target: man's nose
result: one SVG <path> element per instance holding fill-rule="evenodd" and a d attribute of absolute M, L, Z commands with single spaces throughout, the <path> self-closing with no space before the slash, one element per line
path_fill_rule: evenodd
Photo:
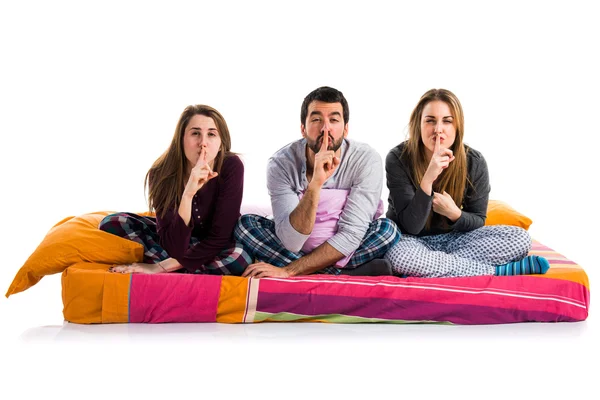
<path fill-rule="evenodd" d="M 329 122 L 330 121 L 325 121 L 322 126 L 321 131 L 323 133 L 329 133 L 331 130 L 331 126 Z"/>

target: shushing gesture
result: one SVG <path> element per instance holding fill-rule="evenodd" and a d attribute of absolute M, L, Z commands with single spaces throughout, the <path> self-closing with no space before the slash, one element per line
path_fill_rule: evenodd
<path fill-rule="evenodd" d="M 335 156 L 335 152 L 333 150 L 329 150 L 329 135 L 326 131 L 323 136 L 321 147 L 318 153 L 315 154 L 313 173 L 311 183 L 314 182 L 321 187 L 333 174 L 339 165 L 340 161 L 339 157 Z"/>
<path fill-rule="evenodd" d="M 440 136 L 438 133 L 435 138 L 435 142 L 434 149 L 429 165 L 424 175 L 423 179 L 428 181 L 432 183 L 437 179 L 444 169 L 448 168 L 449 164 L 455 159 L 452 150 L 446 148 L 442 148 L 440 144 Z"/>
<path fill-rule="evenodd" d="M 193 197 L 196 193 L 199 190 L 210 180 L 216 177 L 219 173 L 213 172 L 209 164 L 206 159 L 206 146 L 202 146 L 200 154 L 196 164 L 192 169 L 189 177 L 188 181 L 184 190 L 184 196 L 189 195 L 187 196 Z"/>

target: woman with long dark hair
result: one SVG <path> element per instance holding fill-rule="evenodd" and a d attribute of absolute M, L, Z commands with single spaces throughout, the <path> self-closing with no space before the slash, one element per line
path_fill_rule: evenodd
<path fill-rule="evenodd" d="M 127 213 L 109 215 L 100 223 L 100 229 L 145 245 L 144 262 L 111 267 L 112 272 L 162 273 L 180 270 L 191 273 L 226 274 L 240 275 L 251 261 L 250 257 L 233 238 L 233 231 L 240 214 L 243 190 L 244 167 L 241 160 L 231 150 L 231 140 L 227 125 L 222 115 L 214 108 L 204 105 L 191 105 L 184 110 L 178 122 L 170 146 L 154 163 L 146 175 L 145 184 L 148 188 L 150 210 L 156 212 L 156 218 Z"/>

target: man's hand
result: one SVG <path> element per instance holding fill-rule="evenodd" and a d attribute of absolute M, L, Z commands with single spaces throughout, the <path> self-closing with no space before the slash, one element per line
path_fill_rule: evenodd
<path fill-rule="evenodd" d="M 341 160 L 336 156 L 334 151 L 328 149 L 329 145 L 329 136 L 328 132 L 324 132 L 321 147 L 318 153 L 315 154 L 313 173 L 311 182 L 321 187 L 333 174 L 339 165 Z"/>
<path fill-rule="evenodd" d="M 258 262 L 248 266 L 242 275 L 242 277 L 263 278 L 270 277 L 274 277 L 287 278 L 292 276 L 285 267 L 277 267 L 267 263 L 263 262 Z"/>

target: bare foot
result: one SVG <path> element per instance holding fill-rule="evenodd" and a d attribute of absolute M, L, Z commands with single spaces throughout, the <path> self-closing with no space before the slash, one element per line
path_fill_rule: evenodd
<path fill-rule="evenodd" d="M 117 273 L 137 273 L 154 274 L 158 273 L 165 272 L 158 264 L 138 263 L 131 263 L 133 264 L 119 265 L 113 266 L 107 271 Z"/>

